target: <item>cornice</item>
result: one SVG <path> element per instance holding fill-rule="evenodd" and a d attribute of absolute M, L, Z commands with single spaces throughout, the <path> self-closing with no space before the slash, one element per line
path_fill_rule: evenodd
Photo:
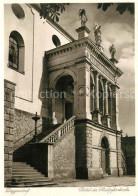
<path fill-rule="evenodd" d="M 119 131 L 108 127 L 104 125 L 99 124 L 89 119 L 76 119 L 75 121 L 75 125 L 78 125 L 82 123 L 91 124 L 89 125 L 96 126 L 98 128 L 103 129 L 111 133 L 118 134 L 116 135 L 121 135 L 122 133 L 122 131 Z"/>
<path fill-rule="evenodd" d="M 88 53 L 91 53 L 94 58 L 99 62 L 101 63 L 109 69 L 113 71 L 115 75 L 119 76 L 120 77 L 123 73 L 120 69 L 113 64 L 104 53 L 100 51 L 92 40 L 88 37 L 84 38 L 81 39 L 77 40 L 76 40 L 72 42 L 56 48 L 50 50 L 45 53 L 47 58 L 55 58 L 59 55 L 64 54 L 62 53 L 67 53 L 75 49 L 78 49 L 82 47 L 85 47 L 86 51 L 86 54 L 87 58 L 90 58 L 90 54 Z"/>

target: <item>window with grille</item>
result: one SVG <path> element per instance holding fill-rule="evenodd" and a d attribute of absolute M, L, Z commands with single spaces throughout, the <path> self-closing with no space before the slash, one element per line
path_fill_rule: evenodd
<path fill-rule="evenodd" d="M 24 66 L 25 54 L 25 50 L 24 41 L 21 35 L 21 34 L 16 31 L 12 31 L 9 37 L 9 61 L 8 65 L 10 69 L 11 68 L 23 74 L 24 74 Z"/>
<path fill-rule="evenodd" d="M 17 69 L 18 69 L 19 55 L 19 48 L 18 43 L 14 38 L 10 37 L 9 40 L 9 66 L 14 68 Z"/>

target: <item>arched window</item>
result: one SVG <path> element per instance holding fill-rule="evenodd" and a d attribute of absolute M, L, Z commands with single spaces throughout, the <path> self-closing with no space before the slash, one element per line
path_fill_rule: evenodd
<path fill-rule="evenodd" d="M 12 37 L 10 37 L 9 40 L 9 66 L 14 67 L 12 68 L 18 69 L 18 65 L 19 55 L 19 49 L 18 42 Z"/>
<path fill-rule="evenodd" d="M 90 111 L 93 112 L 94 110 L 94 79 L 92 74 L 91 73 L 90 80 Z"/>
<path fill-rule="evenodd" d="M 9 37 L 9 67 L 13 69 L 22 73 L 24 73 L 24 54 L 25 50 L 24 43 L 22 36 L 16 31 L 12 31 Z"/>
<path fill-rule="evenodd" d="M 109 88 L 108 89 L 108 113 L 111 118 L 111 112 L 112 108 L 111 101 L 111 92 Z"/>
<path fill-rule="evenodd" d="M 104 114 L 104 102 L 103 91 L 103 87 L 101 81 L 99 81 L 99 109 L 102 115 Z"/>

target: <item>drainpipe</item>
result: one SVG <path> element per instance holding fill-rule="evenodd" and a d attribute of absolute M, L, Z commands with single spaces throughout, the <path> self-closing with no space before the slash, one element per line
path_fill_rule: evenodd
<path fill-rule="evenodd" d="M 117 168 L 118 178 L 120 176 L 119 171 L 118 156 L 118 146 L 117 137 L 118 131 L 116 131 L 116 144 L 117 156 Z"/>

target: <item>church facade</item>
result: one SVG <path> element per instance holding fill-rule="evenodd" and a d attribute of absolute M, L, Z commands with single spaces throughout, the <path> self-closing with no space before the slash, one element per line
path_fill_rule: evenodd
<path fill-rule="evenodd" d="M 100 178 L 106 175 L 118 176 L 123 175 L 123 171 L 121 157 L 121 133 L 118 121 L 118 92 L 119 88 L 118 79 L 123 73 L 115 64 L 117 60 L 108 58 L 101 49 L 100 45 L 95 44 L 89 37 L 90 30 L 83 24 L 75 31 L 78 35 L 78 39 L 74 40 L 66 31 L 55 22 L 51 21 L 48 17 L 46 21 L 40 19 L 40 4 L 5 4 L 5 39 L 4 44 L 5 48 L 4 59 L 4 125 L 4 156 L 5 186 L 32 183 L 47 181 L 58 178 L 70 178 L 87 179 L 91 180 Z M 32 169 L 34 173 L 31 175 Z M 41 176 L 37 175 L 38 172 Z"/>

